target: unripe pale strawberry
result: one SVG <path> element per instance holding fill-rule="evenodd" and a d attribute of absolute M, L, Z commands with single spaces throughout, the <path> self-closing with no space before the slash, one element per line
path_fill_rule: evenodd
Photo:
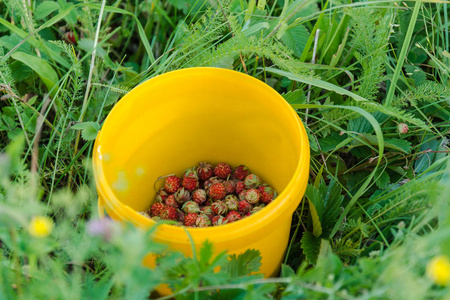
<path fill-rule="evenodd" d="M 181 186 L 181 179 L 176 176 L 172 175 L 172 176 L 167 177 L 165 182 L 164 189 L 170 194 L 172 194 L 176 192 Z"/>
<path fill-rule="evenodd" d="M 205 214 L 206 215 L 212 220 L 212 219 L 215 215 L 215 214 L 211 208 L 211 206 L 205 206 L 201 208 L 201 213 Z"/>
<path fill-rule="evenodd" d="M 261 180 L 260 179 L 257 175 L 253 174 L 250 174 L 245 178 L 244 183 L 246 189 L 255 188 L 256 188 L 261 184 Z"/>
<path fill-rule="evenodd" d="M 245 194 L 245 200 L 249 203 L 253 205 L 257 204 L 258 203 L 260 199 L 260 195 L 258 190 L 254 188 L 250 188 L 252 189 L 247 190 Z"/>
<path fill-rule="evenodd" d="M 197 173 L 200 180 L 205 181 L 212 177 L 213 175 L 214 174 L 212 165 L 206 162 L 201 162 L 200 161 L 199 166 L 197 169 Z"/>
<path fill-rule="evenodd" d="M 230 175 L 231 175 L 232 170 L 230 166 L 228 164 L 224 163 L 219 163 L 214 169 L 214 174 L 221 179 L 225 179 Z"/>
<path fill-rule="evenodd" d="M 405 123 L 399 123 L 397 127 L 397 129 L 400 134 L 404 134 L 408 133 L 409 128 L 407 124 Z"/>
<path fill-rule="evenodd" d="M 179 189 L 178 190 L 174 195 L 175 200 L 179 203 L 182 204 L 190 200 L 191 198 L 191 194 L 188 189 L 187 189 L 183 187 Z"/>
<path fill-rule="evenodd" d="M 227 206 L 228 210 L 233 210 L 237 211 L 238 209 L 238 203 L 239 199 L 234 195 L 227 195 L 224 201 Z"/>
<path fill-rule="evenodd" d="M 257 212 L 258 212 L 264 208 L 261 206 L 255 206 L 255 208 L 254 206 L 250 212 L 252 214 L 256 213 Z"/>
<path fill-rule="evenodd" d="M 194 191 L 192 197 L 193 200 L 198 203 L 201 204 L 205 202 L 207 198 L 206 191 L 202 189 L 198 189 Z"/>
<path fill-rule="evenodd" d="M 193 213 L 199 213 L 200 211 L 199 205 L 194 201 L 188 201 L 183 205 L 182 209 L 186 214 Z"/>
<path fill-rule="evenodd" d="M 226 204 L 222 201 L 219 200 L 212 203 L 211 208 L 214 213 L 218 215 L 224 215 L 226 214 L 228 209 Z"/>
<path fill-rule="evenodd" d="M 242 216 L 236 211 L 230 211 L 227 215 L 226 217 L 229 224 L 230 223 L 243 219 L 242 218 Z"/>
<path fill-rule="evenodd" d="M 246 194 L 246 192 L 248 191 L 244 190 L 240 192 L 238 196 L 239 200 L 245 200 Z"/>
<path fill-rule="evenodd" d="M 241 165 L 237 167 L 233 170 L 232 179 L 236 179 L 240 181 L 244 180 L 249 174 L 249 170 L 246 166 L 242 165 Z"/>
<path fill-rule="evenodd" d="M 195 225 L 198 227 L 209 227 L 211 225 L 211 221 L 208 216 L 204 215 L 205 214 L 200 214 L 196 219 Z"/>

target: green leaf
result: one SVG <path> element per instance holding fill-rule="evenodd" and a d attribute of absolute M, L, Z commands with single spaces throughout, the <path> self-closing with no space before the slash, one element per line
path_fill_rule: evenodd
<path fill-rule="evenodd" d="M 310 264 L 315 265 L 317 261 L 320 252 L 322 240 L 323 239 L 315 237 L 311 232 L 306 231 L 306 233 L 305 231 L 301 240 L 301 247 L 306 258 Z"/>
<path fill-rule="evenodd" d="M 384 142 L 385 147 L 388 148 L 396 150 L 401 152 L 408 153 L 410 152 L 412 146 L 410 142 L 405 140 L 393 138 L 389 139 L 385 139 Z M 365 138 L 358 140 L 355 139 L 352 143 L 352 147 L 355 147 L 365 145 L 371 145 L 376 146 L 378 145 L 378 141 L 375 135 L 363 134 L 361 135 Z"/>
<path fill-rule="evenodd" d="M 96 137 L 100 129 L 100 125 L 98 123 L 92 122 L 82 122 L 84 123 L 79 123 L 71 127 L 71 129 L 78 130 L 82 130 L 81 134 L 83 139 L 87 141 L 94 140 L 95 140 Z"/>
<path fill-rule="evenodd" d="M 78 43 L 78 47 L 85 51 L 85 52 L 89 53 L 94 50 L 94 40 L 88 39 L 80 39 Z M 106 51 L 98 45 L 97 44 L 96 55 L 102 58 L 106 55 Z"/>
<path fill-rule="evenodd" d="M 305 47 L 309 37 L 309 33 L 307 29 L 302 25 L 298 25 L 293 27 L 286 30 L 284 34 L 281 38 L 282 42 L 290 49 L 293 51 L 295 56 L 300 57 Z"/>
<path fill-rule="evenodd" d="M 289 265 L 283 264 L 282 263 L 281 270 L 281 277 L 288 277 L 295 276 L 296 273 L 295 272 Z"/>
<path fill-rule="evenodd" d="M 266 67 L 265 70 L 271 73 L 286 77 L 293 80 L 321 88 L 327 90 L 335 92 L 342 95 L 346 95 L 352 98 L 357 101 L 362 101 L 367 102 L 368 100 L 358 95 L 338 86 L 322 80 L 316 78 L 308 77 L 298 74 L 293 74 L 293 73 L 280 70 L 268 67 Z"/>
<path fill-rule="evenodd" d="M 48 90 L 52 95 L 56 92 L 56 88 L 54 88 L 58 81 L 58 77 L 56 72 L 54 70 L 46 61 L 39 57 L 27 54 L 23 52 L 16 52 L 11 56 L 16 60 L 20 61 L 35 71 L 39 76 L 43 82 L 46 86 Z"/>
<path fill-rule="evenodd" d="M 337 144 L 338 145 L 346 139 L 345 135 L 341 135 L 337 132 L 333 132 L 332 134 L 324 138 L 319 138 L 318 140 L 322 151 L 324 152 L 328 152 L 334 149 L 336 149 Z M 344 146 L 343 144 L 342 147 Z"/>
<path fill-rule="evenodd" d="M 55 1 L 44 1 L 38 5 L 34 13 L 35 18 L 38 20 L 44 19 L 46 17 L 54 11 L 60 8 L 60 5 Z"/>
<path fill-rule="evenodd" d="M 389 174 L 381 169 L 380 169 L 375 176 L 375 182 L 378 188 L 382 189 L 383 190 L 388 188 L 390 182 L 390 178 Z"/>
<path fill-rule="evenodd" d="M 308 199 L 309 206 L 312 220 L 313 226 L 313 232 L 314 236 L 319 237 L 322 233 L 322 228 L 318 213 L 314 205 L 311 200 Z"/>
<path fill-rule="evenodd" d="M 238 256 L 234 254 L 230 256 L 230 260 L 226 267 L 226 272 L 228 272 L 231 278 L 236 278 L 242 276 L 250 275 L 251 273 L 259 271 L 261 264 L 261 260 L 260 251 L 253 249 L 248 249 L 242 254 Z"/>
<path fill-rule="evenodd" d="M 307 98 L 303 89 L 296 89 L 298 90 L 291 91 L 286 93 L 282 95 L 286 101 L 290 104 L 301 104 L 305 103 Z"/>

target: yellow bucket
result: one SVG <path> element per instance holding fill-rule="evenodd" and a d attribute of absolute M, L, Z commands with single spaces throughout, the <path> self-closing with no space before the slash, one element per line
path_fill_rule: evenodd
<path fill-rule="evenodd" d="M 178 172 L 181 177 L 182 171 L 203 161 L 214 163 L 227 162 L 234 167 L 243 164 L 277 190 L 279 195 L 273 202 L 261 211 L 237 222 L 216 227 L 202 228 L 187 228 L 197 248 L 206 240 L 213 242 L 216 254 L 226 250 L 231 254 L 238 254 L 250 249 L 258 249 L 262 257 L 261 272 L 267 277 L 275 275 L 278 271 L 288 243 L 292 215 L 302 199 L 308 179 L 310 154 L 308 138 L 304 128 L 296 113 L 278 93 L 266 84 L 250 76 L 230 70 L 213 68 L 191 68 L 171 72 L 152 78 L 131 91 L 112 109 L 96 139 L 93 157 L 94 174 L 98 193 L 99 212 L 105 211 L 111 218 L 145 228 L 153 226 L 155 222 L 137 213 L 150 207 L 156 194 L 154 184 L 159 176 Z M 188 256 L 192 255 L 190 241 L 184 229 L 173 225 L 161 225 L 154 235 L 155 241 L 169 245 L 170 249 L 181 251 Z M 151 267 L 152 258 L 150 254 L 144 263 Z"/>

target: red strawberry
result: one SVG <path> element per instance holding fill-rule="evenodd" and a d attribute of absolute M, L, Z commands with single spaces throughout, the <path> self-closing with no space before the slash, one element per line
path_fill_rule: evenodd
<path fill-rule="evenodd" d="M 178 208 L 179 204 L 178 203 L 175 199 L 175 196 L 172 194 L 170 195 L 166 198 L 165 203 L 166 205 L 171 206 L 177 208 Z"/>
<path fill-rule="evenodd" d="M 201 204 L 205 202 L 207 197 L 206 196 L 206 191 L 202 189 L 198 189 L 193 192 L 193 197 L 192 195 L 193 200 L 199 204 Z"/>
<path fill-rule="evenodd" d="M 194 169 L 196 168 L 191 168 L 189 169 L 188 169 L 184 172 L 183 177 L 184 178 L 193 178 L 198 180 L 199 178 L 196 170 Z"/>
<path fill-rule="evenodd" d="M 63 38 L 67 43 L 72 44 L 76 44 L 77 42 L 75 38 L 74 32 L 70 31 L 66 32 L 63 36 Z"/>
<path fill-rule="evenodd" d="M 199 205 L 194 201 L 189 201 L 185 203 L 182 208 L 184 212 L 188 214 L 191 213 L 199 213 L 200 211 Z"/>
<path fill-rule="evenodd" d="M 212 222 L 213 226 L 217 226 L 222 225 L 228 223 L 228 221 L 226 217 L 220 216 L 215 216 L 214 218 L 213 216 Z"/>
<path fill-rule="evenodd" d="M 165 189 L 163 188 L 161 189 L 157 192 L 157 194 L 155 200 L 155 202 L 164 202 L 168 195 L 169 195 Z"/>
<path fill-rule="evenodd" d="M 247 190 L 245 194 L 245 200 L 249 203 L 253 205 L 258 203 L 260 199 L 260 195 L 258 190 L 254 188 L 250 188 L 252 189 Z"/>
<path fill-rule="evenodd" d="M 204 215 L 205 214 L 201 214 L 196 218 L 195 225 L 198 227 L 209 227 L 211 225 L 211 221 L 208 216 Z"/>
<path fill-rule="evenodd" d="M 171 206 L 165 206 L 163 210 L 161 212 L 160 217 L 165 220 L 172 220 L 176 221 L 178 218 L 178 214 L 177 209 Z"/>
<path fill-rule="evenodd" d="M 245 189 L 245 186 L 244 181 L 238 181 L 237 180 L 236 185 L 235 193 L 238 195 Z"/>
<path fill-rule="evenodd" d="M 213 176 L 214 172 L 213 173 L 213 168 L 211 164 L 205 162 L 201 162 L 200 161 L 199 166 L 197 169 L 197 173 L 200 180 L 205 181 L 209 179 L 209 178 Z"/>
<path fill-rule="evenodd" d="M 173 175 L 166 178 L 164 189 L 170 194 L 172 194 L 176 192 L 181 186 L 181 179 L 176 176 Z"/>
<path fill-rule="evenodd" d="M 198 179 L 191 177 L 184 177 L 182 181 L 182 186 L 185 188 L 190 191 L 195 191 L 193 190 L 197 189 L 199 184 Z"/>
<path fill-rule="evenodd" d="M 162 210 L 164 209 L 165 205 L 162 203 L 154 203 L 151 207 L 150 212 L 152 217 L 157 216 L 159 216 Z"/>
<path fill-rule="evenodd" d="M 212 177 L 210 178 L 206 181 L 204 183 L 204 188 L 207 193 L 209 189 L 214 183 L 220 183 L 224 182 L 217 177 Z"/>
<path fill-rule="evenodd" d="M 195 225 L 196 220 L 198 216 L 196 213 L 190 213 L 186 215 L 183 222 L 185 226 L 192 227 Z"/>
<path fill-rule="evenodd" d="M 176 201 L 181 204 L 186 202 L 190 200 L 191 196 L 191 193 L 185 188 L 183 187 L 179 189 L 178 190 L 174 195 Z"/>
<path fill-rule="evenodd" d="M 222 179 L 225 179 L 231 174 L 232 170 L 230 166 L 228 164 L 224 163 L 219 163 L 214 169 L 214 174 L 218 177 Z"/>
<path fill-rule="evenodd" d="M 245 213 L 243 214 L 250 212 L 252 208 L 252 207 L 246 200 L 242 200 L 238 202 L 240 203 L 239 204 L 238 209 L 240 213 Z"/>
<path fill-rule="evenodd" d="M 225 190 L 227 194 L 231 194 L 235 192 L 236 187 L 236 183 L 233 181 L 231 180 L 227 180 L 223 182 L 223 184 L 225 188 Z"/>
<path fill-rule="evenodd" d="M 233 172 L 232 177 L 234 179 L 240 180 L 241 181 L 245 179 L 245 177 L 249 175 L 249 169 L 243 165 L 239 165 L 241 166 L 236 167 Z"/>
<path fill-rule="evenodd" d="M 234 195 L 228 195 L 225 197 L 225 201 L 224 201 L 227 206 L 228 210 L 233 210 L 237 211 L 238 209 L 238 198 Z"/>
<path fill-rule="evenodd" d="M 212 209 L 211 210 L 211 206 L 203 206 L 205 207 L 201 208 L 201 212 L 206 215 L 211 219 L 213 218 L 215 214 L 214 213 Z"/>
<path fill-rule="evenodd" d="M 272 200 L 276 198 L 277 194 L 275 190 L 269 186 L 267 185 L 261 185 L 258 188 L 259 193 L 260 191 L 260 201 L 263 203 L 267 204 L 271 202 Z"/>
<path fill-rule="evenodd" d="M 226 218 L 229 223 L 237 221 L 241 219 L 242 219 L 242 217 L 238 212 L 234 211 L 230 211 L 227 215 Z"/>
<path fill-rule="evenodd" d="M 247 176 L 244 181 L 245 188 L 249 189 L 250 188 L 256 188 L 261 184 L 261 180 L 260 179 L 257 175 L 253 174 L 251 174 Z"/>
<path fill-rule="evenodd" d="M 223 184 L 221 183 L 216 183 L 212 185 L 211 186 L 208 191 L 210 197 L 214 200 L 221 200 L 225 198 L 226 194 L 225 188 Z"/>
<path fill-rule="evenodd" d="M 214 213 L 218 215 L 224 215 L 227 213 L 227 209 L 228 209 L 226 204 L 222 201 L 219 200 L 212 203 L 211 208 Z"/>

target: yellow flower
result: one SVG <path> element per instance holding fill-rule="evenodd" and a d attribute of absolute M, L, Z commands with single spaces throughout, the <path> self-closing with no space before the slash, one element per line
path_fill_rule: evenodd
<path fill-rule="evenodd" d="M 35 216 L 37 217 L 33 217 L 28 227 L 28 229 L 31 235 L 37 237 L 44 237 L 48 236 L 51 232 L 54 226 L 52 221 L 50 218 L 43 216 Z"/>
<path fill-rule="evenodd" d="M 429 262 L 427 266 L 427 274 L 429 278 L 433 280 L 436 284 L 444 286 L 450 283 L 450 261 L 448 257 L 444 255 L 441 255 L 434 258 L 430 261 Z"/>

